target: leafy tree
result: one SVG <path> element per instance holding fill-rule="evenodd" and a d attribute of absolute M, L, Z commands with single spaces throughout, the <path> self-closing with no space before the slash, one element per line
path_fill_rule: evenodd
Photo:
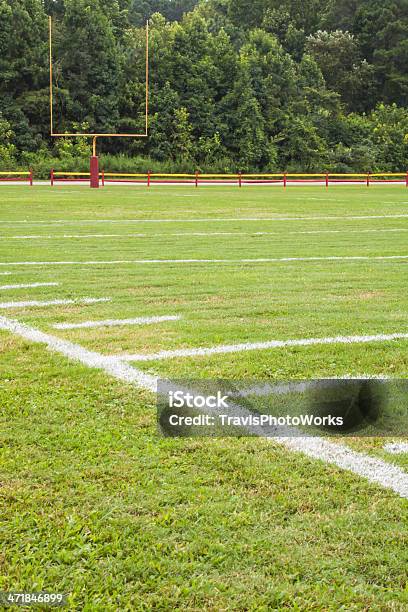
<path fill-rule="evenodd" d="M 179 93 L 181 102 L 188 110 L 193 126 L 193 134 L 196 138 L 202 135 L 211 135 L 214 130 L 214 119 L 215 111 L 213 93 L 213 89 L 216 83 L 217 73 L 211 53 L 211 37 L 207 30 L 205 20 L 192 12 L 183 22 L 183 27 L 176 30 L 174 39 L 172 81 L 174 87 Z"/>
<path fill-rule="evenodd" d="M 168 81 L 157 96 L 155 106 L 156 110 L 151 119 L 151 129 L 149 141 L 149 152 L 152 157 L 159 160 L 174 159 L 175 151 L 173 140 L 177 125 L 177 116 L 176 112 L 180 107 L 180 100 L 179 96 L 171 87 Z"/>
<path fill-rule="evenodd" d="M 161 13 L 168 21 L 180 21 L 184 14 L 190 12 L 198 2 L 198 0 L 132 0 L 129 7 L 129 20 L 132 25 L 141 26 L 155 13 Z"/>
<path fill-rule="evenodd" d="M 12 169 L 14 167 L 15 161 L 16 148 L 14 144 L 12 144 L 12 140 L 14 136 L 10 123 L 0 115 L 0 168 L 8 170 Z"/>
<path fill-rule="evenodd" d="M 306 43 L 306 50 L 313 56 L 321 70 L 328 87 L 339 92 L 343 100 L 351 110 L 367 110 L 367 93 L 374 87 L 374 71 L 367 61 L 362 59 L 360 53 L 357 41 L 353 34 L 346 31 L 337 30 L 333 32 L 321 31 L 308 37 Z"/>
<path fill-rule="evenodd" d="M 173 155 L 182 161 L 188 161 L 192 160 L 193 145 L 192 134 L 192 127 L 189 121 L 189 115 L 185 107 L 181 107 L 174 110 L 174 131 L 172 139 L 173 145 Z"/>
<path fill-rule="evenodd" d="M 248 59 L 242 55 L 239 67 L 238 76 L 233 91 L 224 98 L 223 105 L 229 112 L 229 120 L 226 126 L 225 137 L 226 146 L 233 154 L 234 158 L 240 166 L 241 170 L 249 170 L 276 162 L 276 152 L 272 144 L 268 142 L 265 132 L 265 121 L 262 115 L 261 109 L 252 86 Z"/>
<path fill-rule="evenodd" d="M 40 0 L 0 0 L 0 111 L 12 124 L 15 135 L 15 143 L 18 148 L 36 149 L 42 136 L 38 132 L 48 133 L 48 92 L 45 88 L 47 83 L 47 20 Z"/>
<path fill-rule="evenodd" d="M 114 131 L 118 118 L 118 81 L 119 59 L 111 22 L 98 1 L 94 0 L 91 5 L 88 0 L 66 0 L 64 17 L 57 52 L 61 69 L 56 73 L 63 88 L 68 90 L 69 95 L 62 121 L 88 122 L 91 130 L 105 132 Z"/>

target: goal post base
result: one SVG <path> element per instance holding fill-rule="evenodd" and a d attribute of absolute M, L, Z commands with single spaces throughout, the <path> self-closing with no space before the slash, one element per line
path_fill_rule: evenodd
<path fill-rule="evenodd" d="M 90 159 L 90 187 L 93 188 L 99 188 L 99 161 L 98 156 L 91 156 Z"/>

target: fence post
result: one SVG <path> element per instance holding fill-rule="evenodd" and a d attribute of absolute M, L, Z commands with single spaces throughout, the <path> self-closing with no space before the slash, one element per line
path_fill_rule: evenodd
<path fill-rule="evenodd" d="M 30 169 L 29 182 L 30 186 L 33 186 L 33 171 L 31 167 Z"/>
<path fill-rule="evenodd" d="M 50 175 L 50 184 L 52 188 L 54 185 L 54 170 L 55 169 L 51 168 Z"/>
<path fill-rule="evenodd" d="M 197 189 L 198 185 L 198 178 L 199 174 L 197 170 L 195 173 L 195 186 Z"/>
<path fill-rule="evenodd" d="M 368 172 L 367 175 L 367 187 L 371 186 L 370 185 L 370 172 Z"/>
<path fill-rule="evenodd" d="M 242 174 L 241 170 L 238 174 L 238 182 L 240 189 L 242 186 Z"/>
<path fill-rule="evenodd" d="M 284 175 L 283 184 L 284 184 L 284 188 L 288 187 L 287 186 L 287 174 L 285 171 Z"/>
<path fill-rule="evenodd" d="M 148 170 L 147 177 L 147 187 L 150 187 L 150 182 L 151 178 L 150 176 L 151 172 L 152 171 Z"/>
<path fill-rule="evenodd" d="M 105 186 L 105 177 L 104 170 L 102 170 L 101 175 L 101 182 L 102 186 Z"/>
<path fill-rule="evenodd" d="M 327 172 L 326 173 L 326 188 L 330 187 L 329 186 L 329 176 Z"/>

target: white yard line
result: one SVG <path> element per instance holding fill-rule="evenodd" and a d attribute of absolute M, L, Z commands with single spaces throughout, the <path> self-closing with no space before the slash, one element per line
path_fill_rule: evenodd
<path fill-rule="evenodd" d="M 62 265 L 71 266 L 80 265 L 84 266 L 103 265 L 136 264 L 202 264 L 200 263 L 217 264 L 264 263 L 299 262 L 350 261 L 371 261 L 394 260 L 403 260 L 408 259 L 408 255 L 402 255 L 376 256 L 339 256 L 317 257 L 293 257 L 271 258 L 254 258 L 232 259 L 161 259 L 125 260 L 102 260 L 98 261 L 94 260 L 76 261 L 33 261 L 7 262 L 0 262 L 0 266 L 55 266 Z"/>
<path fill-rule="evenodd" d="M 0 272 L 0 276 L 8 276 L 13 274 L 10 272 Z"/>
<path fill-rule="evenodd" d="M 360 476 L 371 482 L 392 490 L 400 496 L 404 498 L 408 498 L 408 475 L 405 471 L 398 467 L 376 458 L 354 451 L 346 446 L 328 441 L 322 438 L 291 437 L 287 438 L 273 439 L 291 450 L 300 452 L 312 458 L 331 464 Z"/>
<path fill-rule="evenodd" d="M 288 340 L 275 340 L 263 342 L 245 343 L 230 345 L 220 345 L 212 347 L 169 350 L 165 350 L 150 354 L 130 354 L 116 355 L 121 359 L 127 361 L 149 361 L 162 360 L 180 357 L 186 357 L 205 356 L 217 354 L 222 354 L 279 348 L 302 346 L 327 345 L 336 344 L 352 344 L 378 342 L 382 342 L 403 339 L 408 339 L 408 333 L 394 333 L 390 334 L 344 336 L 315 338 L 296 339 Z"/>
<path fill-rule="evenodd" d="M 157 378 L 142 372 L 115 358 L 111 359 L 104 356 L 99 353 L 85 349 L 81 346 L 45 333 L 11 319 L 0 316 L 0 329 L 6 330 L 27 340 L 37 343 L 45 344 L 49 350 L 63 355 L 70 359 L 81 363 L 91 368 L 98 368 L 120 380 L 137 385 L 151 391 L 155 391 L 157 386 Z"/>
<path fill-rule="evenodd" d="M 71 329 L 93 328 L 108 327 L 132 325 L 141 325 L 159 323 L 169 321 L 177 321 L 181 319 L 181 316 L 174 315 L 168 316 L 159 316 L 143 317 L 124 319 L 117 319 L 119 320 L 112 319 L 96 321 L 88 321 L 80 323 L 59 323 L 52 325 L 53 328 L 62 330 Z"/>
<path fill-rule="evenodd" d="M 388 443 L 384 445 L 384 450 L 392 454 L 403 454 L 408 453 L 408 443 Z"/>
<path fill-rule="evenodd" d="M 192 223 L 215 222 L 266 222 L 316 221 L 322 220 L 326 221 L 335 220 L 346 220 L 400 218 L 408 218 L 408 213 L 406 214 L 364 215 L 342 215 L 320 216 L 264 217 L 240 217 L 230 218 L 222 217 L 198 218 L 188 219 L 184 218 L 138 219 L 93 219 L 75 220 L 63 219 L 52 221 L 38 221 L 34 222 L 22 221 L 0 221 L 0 224 L 12 226 L 22 224 L 28 227 L 39 225 L 49 226 L 58 225 L 76 225 L 106 223 L 117 224 L 142 223 Z"/>
<path fill-rule="evenodd" d="M 91 234 L 33 235 L 15 235 L 11 236 L 1 235 L 2 240 L 37 240 L 50 239 L 54 240 L 75 239 L 94 239 L 117 238 L 152 238 L 172 236 L 179 237 L 195 237 L 218 236 L 267 236 L 271 235 L 284 237 L 281 232 L 242 232 L 239 231 L 235 232 L 175 232 L 158 233 L 100 234 Z M 342 233 L 346 234 L 357 233 L 379 233 L 408 232 L 408 228 L 380 228 L 378 229 L 364 229 L 352 230 L 348 229 L 334 230 L 320 230 L 290 231 L 285 233 L 285 235 L 320 234 L 333 234 Z"/>
<path fill-rule="evenodd" d="M 373 376 L 364 374 L 360 376 L 353 376 L 347 375 L 340 377 L 335 377 L 307 380 L 296 380 L 271 383 L 263 383 L 245 387 L 229 395 L 235 398 L 256 396 L 257 397 L 263 397 L 271 395 L 285 395 L 293 393 L 302 393 L 312 388 L 321 387 L 330 387 L 336 384 L 340 381 L 347 380 L 375 380 L 381 383 L 390 379 L 384 375 L 377 375 Z"/>
<path fill-rule="evenodd" d="M 403 498 L 408 498 L 408 474 L 398 467 L 381 460 L 359 453 L 339 444 L 330 442 L 321 438 L 282 438 L 267 438 L 270 442 L 280 444 L 291 450 L 299 452 L 309 457 L 325 462 L 363 477 L 370 482 L 393 491 Z M 120 380 L 154 392 L 157 388 L 157 377 L 145 373 L 123 362 L 117 358 L 108 358 L 96 352 L 90 351 L 80 346 L 45 333 L 11 319 L 0 317 L 0 329 L 10 332 L 32 342 L 43 344 L 51 351 L 61 354 L 72 360 L 92 368 L 96 368 Z M 241 407 L 241 412 L 250 413 Z"/>
<path fill-rule="evenodd" d="M 0 309 L 34 307 L 43 307 L 57 305 L 84 304 L 91 304 L 111 301 L 111 298 L 82 298 L 78 299 L 58 299 L 46 301 L 33 300 L 29 301 L 16 301 L 6 302 L 0 303 Z"/>
<path fill-rule="evenodd" d="M 50 282 L 46 283 L 34 283 L 18 284 L 2 285 L 0 286 L 0 290 L 20 289 L 25 288 L 51 287 L 59 286 L 59 283 L 55 282 Z"/>

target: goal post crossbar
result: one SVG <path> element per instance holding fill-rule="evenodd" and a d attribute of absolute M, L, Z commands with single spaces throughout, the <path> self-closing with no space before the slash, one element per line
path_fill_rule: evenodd
<path fill-rule="evenodd" d="M 54 100 L 53 79 L 53 56 L 52 33 L 52 17 L 49 15 L 49 93 L 50 115 L 50 133 L 51 137 L 88 137 L 93 138 L 93 154 L 96 155 L 96 139 L 101 137 L 146 138 L 148 134 L 149 95 L 149 21 L 146 22 L 146 40 L 145 63 L 145 133 L 88 133 L 54 132 L 54 123 L 53 104 Z"/>

